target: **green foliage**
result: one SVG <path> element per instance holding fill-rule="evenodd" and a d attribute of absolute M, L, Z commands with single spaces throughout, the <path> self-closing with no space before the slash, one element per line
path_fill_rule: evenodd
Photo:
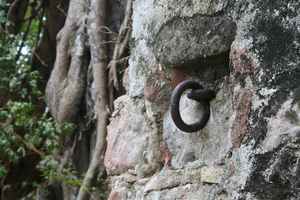
<path fill-rule="evenodd" d="M 40 159 L 38 166 L 32 166 L 40 171 L 44 185 L 53 180 L 63 182 L 66 184 L 77 187 L 81 185 L 81 181 L 70 165 L 62 168 L 54 157 L 59 152 L 63 139 L 74 131 L 75 126 L 69 123 L 57 124 L 53 118 L 49 116 L 40 86 L 42 81 L 38 71 L 34 70 L 31 62 L 34 48 L 35 48 L 41 35 L 43 25 L 41 21 L 44 17 L 42 12 L 34 19 L 24 21 L 18 34 L 14 35 L 9 34 L 5 31 L 5 27 L 8 23 L 6 16 L 9 6 L 6 0 L 0 0 L 0 100 L 0 182 L 4 181 L 7 174 L 11 173 L 13 168 L 26 158 L 33 155 Z M 39 187 L 41 179 L 36 182 L 30 182 L 22 181 L 16 184 L 26 185 L 30 185 L 30 188 Z M 22 199 L 26 200 L 35 199 L 35 192 L 30 191 Z M 33 8 L 29 6 L 26 12 L 25 18 L 31 18 Z"/>
<path fill-rule="evenodd" d="M 41 95 L 41 91 L 38 88 L 39 77 L 37 71 L 31 71 L 31 70 L 30 66 L 26 65 L 22 66 L 22 64 L 15 75 L 10 77 L 9 86 L 9 88 L 10 92 L 16 94 L 23 99 L 29 98 L 30 99 L 37 97 Z M 24 88 L 24 83 L 27 84 Z"/>
<path fill-rule="evenodd" d="M 0 24 L 2 24 L 6 22 L 6 16 L 5 9 L 7 6 L 6 0 L 0 0 Z"/>
<path fill-rule="evenodd" d="M 62 182 L 70 186 L 78 187 L 82 184 L 82 180 L 77 177 L 76 174 L 77 174 L 75 170 L 73 170 L 71 166 L 68 166 L 60 167 L 60 163 L 51 156 L 47 156 L 42 160 L 38 166 L 38 167 L 41 171 L 44 178 L 50 182 Z"/>
<path fill-rule="evenodd" d="M 0 89 L 5 91 L 7 90 L 9 85 L 10 79 L 11 74 L 15 74 L 16 67 L 15 69 L 14 64 L 15 66 L 14 57 L 14 52 L 16 52 L 16 47 L 13 45 L 10 44 L 13 43 L 12 38 L 8 38 L 10 37 L 5 35 L 6 34 L 1 33 L 0 36 L 0 76 L 1 74 L 0 81 Z"/>
<path fill-rule="evenodd" d="M 16 99 L 23 99 L 32 100 L 37 98 L 41 96 L 42 94 L 38 87 L 40 81 L 40 77 L 38 71 L 32 70 L 32 66 L 30 64 L 31 57 L 30 56 L 30 46 L 27 46 L 33 41 L 27 41 L 25 45 L 22 48 L 20 57 L 17 62 L 15 59 L 20 48 L 19 45 L 20 45 L 18 41 L 21 40 L 20 36 L 8 36 L 4 34 L 0 34 L 0 86 L 0 90 L 11 94 L 9 98 Z"/>
<path fill-rule="evenodd" d="M 31 154 L 39 154 L 41 157 L 41 166 L 48 166 L 43 164 L 45 163 L 49 164 L 50 162 L 49 158 L 52 158 L 52 162 L 56 161 L 50 156 L 56 154 L 60 147 L 62 138 L 72 133 L 75 127 L 71 123 L 58 124 L 46 112 L 40 111 L 43 106 L 43 99 L 38 88 L 38 73 L 27 68 L 20 66 L 21 70 L 17 70 L 17 74 L 10 74 L 11 78 L 9 82 L 9 90 L 7 90 L 9 99 L 0 109 L 0 179 L 6 175 L 12 165 L 17 164 L 19 160 Z M 80 184 L 75 176 L 71 177 L 71 171 L 67 174 L 52 174 L 58 170 L 58 165 L 52 165 L 52 169 L 50 164 L 47 168 L 39 167 L 45 179 L 53 179 L 53 177 L 68 182 L 68 184 L 76 185 Z M 0 73 L 0 79 L 2 78 Z"/>
<path fill-rule="evenodd" d="M 44 114 L 40 116 L 38 115 L 35 116 L 35 107 L 32 103 L 28 102 L 16 102 L 9 101 L 6 106 L 0 109 L 0 121 L 4 121 L 0 131 L 0 151 L 1 157 L 11 162 L 17 162 L 20 158 L 24 157 L 27 153 L 31 153 L 37 149 L 45 154 L 52 154 L 59 146 L 59 141 L 61 136 L 68 134 L 73 131 L 73 126 L 70 124 L 57 125 L 52 118 L 48 117 Z"/>
<path fill-rule="evenodd" d="M 49 156 L 55 154 L 59 149 L 62 138 L 74 131 L 74 125 L 68 123 L 62 124 L 57 124 L 49 115 L 45 110 L 45 104 L 43 98 L 43 94 L 39 87 L 41 79 L 38 71 L 32 69 L 31 61 L 32 51 L 37 43 L 40 26 L 40 21 L 35 19 L 30 22 L 28 21 L 23 23 L 20 33 L 16 35 L 10 35 L 4 31 L 0 30 L 0 179 L 5 176 L 12 166 L 16 164 L 23 158 L 32 154 L 39 154 L 42 164 L 44 158 L 47 160 Z M 6 17 L 5 9 L 7 10 L 6 0 L 0 0 L 0 27 L 8 23 Z M 29 10 L 25 17 L 29 17 L 31 14 Z M 30 31 L 26 33 L 28 26 Z"/>
<path fill-rule="evenodd" d="M 5 168 L 1 165 L 0 166 L 0 178 L 5 176 L 7 172 Z"/>

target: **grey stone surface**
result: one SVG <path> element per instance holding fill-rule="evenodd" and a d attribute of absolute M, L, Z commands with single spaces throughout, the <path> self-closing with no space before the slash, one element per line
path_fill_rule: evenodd
<path fill-rule="evenodd" d="M 151 191 L 158 191 L 170 188 L 172 188 L 191 183 L 199 183 L 201 180 L 201 175 L 202 169 L 200 168 L 201 169 L 189 170 L 173 170 L 165 169 L 154 175 L 145 186 L 144 193 L 148 193 Z"/>
<path fill-rule="evenodd" d="M 235 23 L 228 17 L 224 16 L 210 16 L 196 15 L 192 17 L 180 18 L 171 18 L 159 31 L 154 39 L 153 50 L 159 62 L 169 66 L 176 66 L 185 65 L 210 56 L 214 56 L 229 51 L 232 41 L 234 40 L 236 28 Z"/>
<path fill-rule="evenodd" d="M 205 183 L 216 184 L 220 184 L 222 179 L 224 175 L 224 169 L 220 167 L 202 167 L 201 170 L 201 182 Z"/>
<path fill-rule="evenodd" d="M 131 50 L 131 55 L 129 60 L 128 77 L 129 80 L 128 91 L 129 96 L 134 97 L 139 97 L 143 96 L 145 80 L 146 80 L 146 76 L 148 73 L 148 67 L 156 63 L 154 56 L 151 54 L 153 54 L 147 46 L 146 47 L 145 41 L 141 40 L 137 40 L 135 43 L 136 46 Z"/>
<path fill-rule="evenodd" d="M 129 169 L 134 169 L 139 165 L 143 166 L 145 162 L 149 162 L 147 154 L 152 151 L 146 151 L 149 144 L 149 138 L 152 132 L 151 127 L 147 120 L 145 116 L 145 109 L 144 104 L 142 99 L 132 99 L 128 96 L 125 95 L 118 98 L 115 102 L 115 110 L 112 116 L 111 122 L 108 128 L 107 147 L 105 155 L 105 165 L 106 169 L 109 174 L 119 174 L 125 172 Z"/>
<path fill-rule="evenodd" d="M 203 130 L 193 133 L 185 133 L 179 130 L 175 125 L 168 111 L 165 115 L 164 122 L 164 131 L 163 135 L 166 142 L 167 143 L 173 157 L 172 162 L 172 166 L 176 168 L 182 168 L 189 162 L 200 160 L 205 163 L 211 165 L 220 161 L 224 158 L 232 146 L 230 138 L 228 134 L 231 123 L 232 107 L 230 99 L 230 94 L 224 93 L 227 89 L 226 83 L 211 103 L 211 116 L 209 122 Z M 194 101 L 190 100 L 185 96 L 183 96 L 180 103 L 181 114 L 183 119 L 186 123 L 192 123 L 200 119 L 202 113 L 200 105 Z"/>
<path fill-rule="evenodd" d="M 200 184 L 186 184 L 186 185 L 168 189 L 161 191 L 154 191 L 149 193 L 144 199 L 147 200 L 173 200 L 175 199 L 190 200 L 198 199 L 203 200 L 208 200 L 210 197 L 209 192 L 211 192 L 211 187 L 204 186 Z"/>
<path fill-rule="evenodd" d="M 299 191 L 300 155 L 299 150 L 300 116 L 300 77 L 300 27 L 299 19 L 300 2 L 295 0 L 279 1 L 252 0 L 226 1 L 192 0 L 135 0 L 133 11 L 132 52 L 130 60 L 128 81 L 129 85 L 129 96 L 123 105 L 128 104 L 132 113 L 138 106 L 134 105 L 133 97 L 146 98 L 145 114 L 134 114 L 132 117 L 151 118 L 149 128 L 135 132 L 132 137 L 127 135 L 128 127 L 144 127 L 143 123 L 136 119 L 129 120 L 128 114 L 121 113 L 109 127 L 115 128 L 121 124 L 121 119 L 127 121 L 121 129 L 127 137 L 120 140 L 138 148 L 140 152 L 150 153 L 153 160 L 160 159 L 163 166 L 150 167 L 152 173 L 146 173 L 149 162 L 133 162 L 130 166 L 134 178 L 115 177 L 117 181 L 112 182 L 113 192 L 122 189 L 120 199 L 138 200 L 142 199 L 153 200 L 185 199 L 216 200 L 299 200 Z M 176 128 L 168 112 L 158 105 L 166 105 L 169 92 L 178 82 L 192 77 L 200 81 L 206 87 L 214 88 L 217 92 L 217 96 L 211 103 L 211 116 L 207 125 L 203 130 L 193 133 L 184 133 Z M 155 83 L 160 81 L 152 72 L 159 68 L 167 68 L 171 66 L 185 70 L 177 71 L 175 76 L 166 76 L 164 80 L 170 79 L 164 91 L 159 87 L 144 86 L 148 79 L 156 79 Z M 201 116 L 201 106 L 183 97 L 181 103 L 181 112 L 185 122 L 191 122 Z M 222 66 L 231 66 L 229 70 L 216 77 L 215 55 L 222 55 Z M 152 150 L 158 147 L 157 143 L 164 144 L 161 154 Z M 118 187 L 118 182 L 127 183 L 126 187 Z M 202 60 L 205 56 L 207 66 L 204 70 Z M 145 145 L 152 137 L 154 145 Z M 192 61 L 198 63 L 192 66 L 184 65 Z M 111 149 L 119 149 L 118 144 Z M 129 154 L 136 151 L 133 147 Z M 144 138 L 135 144 L 138 138 Z M 162 93 L 164 98 L 159 98 Z M 145 90 L 147 95 L 143 97 Z"/>

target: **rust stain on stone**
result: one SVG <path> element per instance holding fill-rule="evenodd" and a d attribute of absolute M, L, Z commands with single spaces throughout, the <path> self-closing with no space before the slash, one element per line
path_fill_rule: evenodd
<path fill-rule="evenodd" d="M 251 109 L 251 102 L 252 94 L 250 90 L 245 89 L 240 91 L 241 92 L 237 94 L 237 100 L 236 115 L 233 124 L 231 132 L 231 137 L 233 148 L 239 148 L 241 144 L 243 139 L 246 135 L 248 131 L 249 121 L 249 116 Z"/>
<path fill-rule="evenodd" d="M 189 78 L 188 77 L 188 76 L 186 72 L 182 69 L 176 68 L 172 68 L 171 73 L 171 83 L 170 83 L 172 88 L 174 88 L 181 82 Z"/>
<path fill-rule="evenodd" d="M 244 74 L 253 74 L 255 69 L 255 63 L 252 57 L 248 51 L 248 50 L 244 49 L 233 49 L 230 53 L 230 59 L 235 73 Z"/>
<path fill-rule="evenodd" d="M 120 194 L 118 192 L 114 191 L 112 192 L 111 192 L 108 198 L 108 200 L 122 200 L 122 198 Z"/>
<path fill-rule="evenodd" d="M 171 167 L 171 165 L 172 155 L 166 143 L 162 143 L 160 146 L 161 155 L 162 155 L 161 161 L 163 162 L 165 167 Z"/>
<path fill-rule="evenodd" d="M 157 65 L 150 67 L 155 70 L 153 70 L 148 77 L 145 84 L 144 91 L 144 95 L 147 100 L 151 102 L 156 102 L 160 100 L 160 99 L 163 95 L 163 86 L 167 84 L 168 83 L 168 79 L 165 73 L 160 65 Z"/>
<path fill-rule="evenodd" d="M 147 100 L 151 102 L 154 102 L 156 98 L 159 94 L 160 90 L 160 88 L 154 84 L 152 85 L 151 85 L 148 83 L 147 82 L 144 88 L 144 95 Z"/>
<path fill-rule="evenodd" d="M 166 71 L 161 68 L 164 68 L 160 65 L 155 65 L 150 68 L 154 69 L 148 77 L 145 83 L 144 91 L 144 95 L 147 100 L 151 102 L 162 103 L 164 102 L 162 101 L 167 101 L 166 97 L 168 98 L 172 89 L 173 89 L 181 82 L 185 80 L 189 77 L 185 70 L 178 67 L 175 67 L 171 69 Z"/>

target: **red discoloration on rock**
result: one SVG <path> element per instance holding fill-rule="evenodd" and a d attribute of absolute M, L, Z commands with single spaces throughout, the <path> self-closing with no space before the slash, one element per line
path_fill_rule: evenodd
<path fill-rule="evenodd" d="M 165 167 L 171 167 L 172 154 L 171 153 L 167 146 L 167 144 L 163 143 L 160 146 L 161 155 L 162 155 L 161 161 L 163 162 Z"/>
<path fill-rule="evenodd" d="M 243 139 L 247 133 L 249 124 L 249 116 L 251 108 L 251 101 L 252 95 L 251 91 L 247 90 L 243 90 L 238 94 L 237 99 L 236 115 L 233 124 L 231 133 L 231 137 L 233 148 L 239 148 Z"/>
<path fill-rule="evenodd" d="M 230 57 L 233 67 L 235 73 L 246 74 L 253 74 L 255 69 L 256 64 L 255 64 L 254 60 L 250 54 L 246 49 L 232 49 L 231 54 L 230 52 Z"/>
<path fill-rule="evenodd" d="M 108 143 L 107 145 L 107 149 L 105 155 L 104 163 L 109 173 L 117 173 L 125 171 L 131 167 L 135 166 L 134 165 L 131 160 L 128 156 L 129 151 L 128 146 L 126 142 L 128 141 L 124 140 L 120 140 L 116 133 L 110 133 L 112 134 L 108 134 L 107 139 Z"/>
<path fill-rule="evenodd" d="M 188 79 L 188 75 L 187 74 L 183 69 L 177 68 L 173 68 L 171 72 L 171 87 L 174 88 L 181 82 L 187 79 Z"/>
<path fill-rule="evenodd" d="M 159 104 L 168 102 L 169 97 L 172 90 L 173 89 L 181 82 L 185 80 L 189 77 L 185 70 L 183 69 L 177 68 L 173 68 L 168 72 L 167 72 L 163 70 L 161 65 L 156 65 L 156 66 L 151 67 L 155 69 L 148 77 L 145 84 L 144 93 L 145 98 L 150 102 L 159 103 Z"/>
<path fill-rule="evenodd" d="M 144 95 L 147 100 L 151 102 L 153 102 L 157 99 L 155 98 L 158 97 L 160 90 L 159 86 L 154 84 L 152 85 L 151 85 L 147 83 L 146 84 L 144 88 Z"/>
<path fill-rule="evenodd" d="M 118 193 L 120 192 L 112 191 L 109 196 L 108 199 L 109 200 L 122 200 L 122 196 Z"/>
<path fill-rule="evenodd" d="M 148 77 L 145 84 L 144 91 L 144 95 L 147 100 L 151 102 L 160 102 L 165 99 L 161 99 L 164 95 L 163 86 L 164 86 L 168 84 L 168 79 L 165 73 L 160 65 L 156 65 L 152 67 L 154 70 Z"/>
<path fill-rule="evenodd" d="M 125 170 L 128 166 L 128 164 L 126 162 L 126 157 L 128 156 L 124 155 L 124 159 L 120 160 L 119 158 L 115 156 L 116 153 L 114 152 L 116 147 L 123 147 L 124 144 L 120 144 L 120 142 L 116 141 L 117 139 L 118 138 L 114 136 L 116 135 L 111 134 L 107 136 L 108 146 L 105 154 L 105 158 L 104 162 L 107 169 L 113 170 L 117 168 L 125 168 Z M 121 162 L 121 161 L 125 161 L 125 162 Z M 122 153 L 121 151 L 120 153 Z"/>
<path fill-rule="evenodd" d="M 124 172 L 130 169 L 134 169 L 136 165 L 142 161 L 143 152 L 145 147 L 147 143 L 148 133 L 151 132 L 151 129 L 147 122 L 143 112 L 144 106 L 143 101 L 139 100 L 135 100 L 125 95 L 115 100 L 115 110 L 112 116 L 111 122 L 108 126 L 107 131 L 107 146 L 104 159 L 104 164 L 106 168 L 108 174 L 119 174 Z"/>

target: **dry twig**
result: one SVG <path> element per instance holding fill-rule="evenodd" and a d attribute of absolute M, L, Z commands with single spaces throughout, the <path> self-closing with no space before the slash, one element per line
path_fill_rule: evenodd
<path fill-rule="evenodd" d="M 117 39 L 114 49 L 113 56 L 109 64 L 108 63 L 109 75 L 108 79 L 109 95 L 109 101 L 110 109 L 113 110 L 114 92 L 115 89 L 118 93 L 120 91 L 120 87 L 118 77 L 117 66 L 121 57 L 124 53 L 129 41 L 131 31 L 130 26 L 130 21 L 132 13 L 132 4 L 133 0 L 128 0 L 127 3 L 124 19 L 121 25 Z"/>

